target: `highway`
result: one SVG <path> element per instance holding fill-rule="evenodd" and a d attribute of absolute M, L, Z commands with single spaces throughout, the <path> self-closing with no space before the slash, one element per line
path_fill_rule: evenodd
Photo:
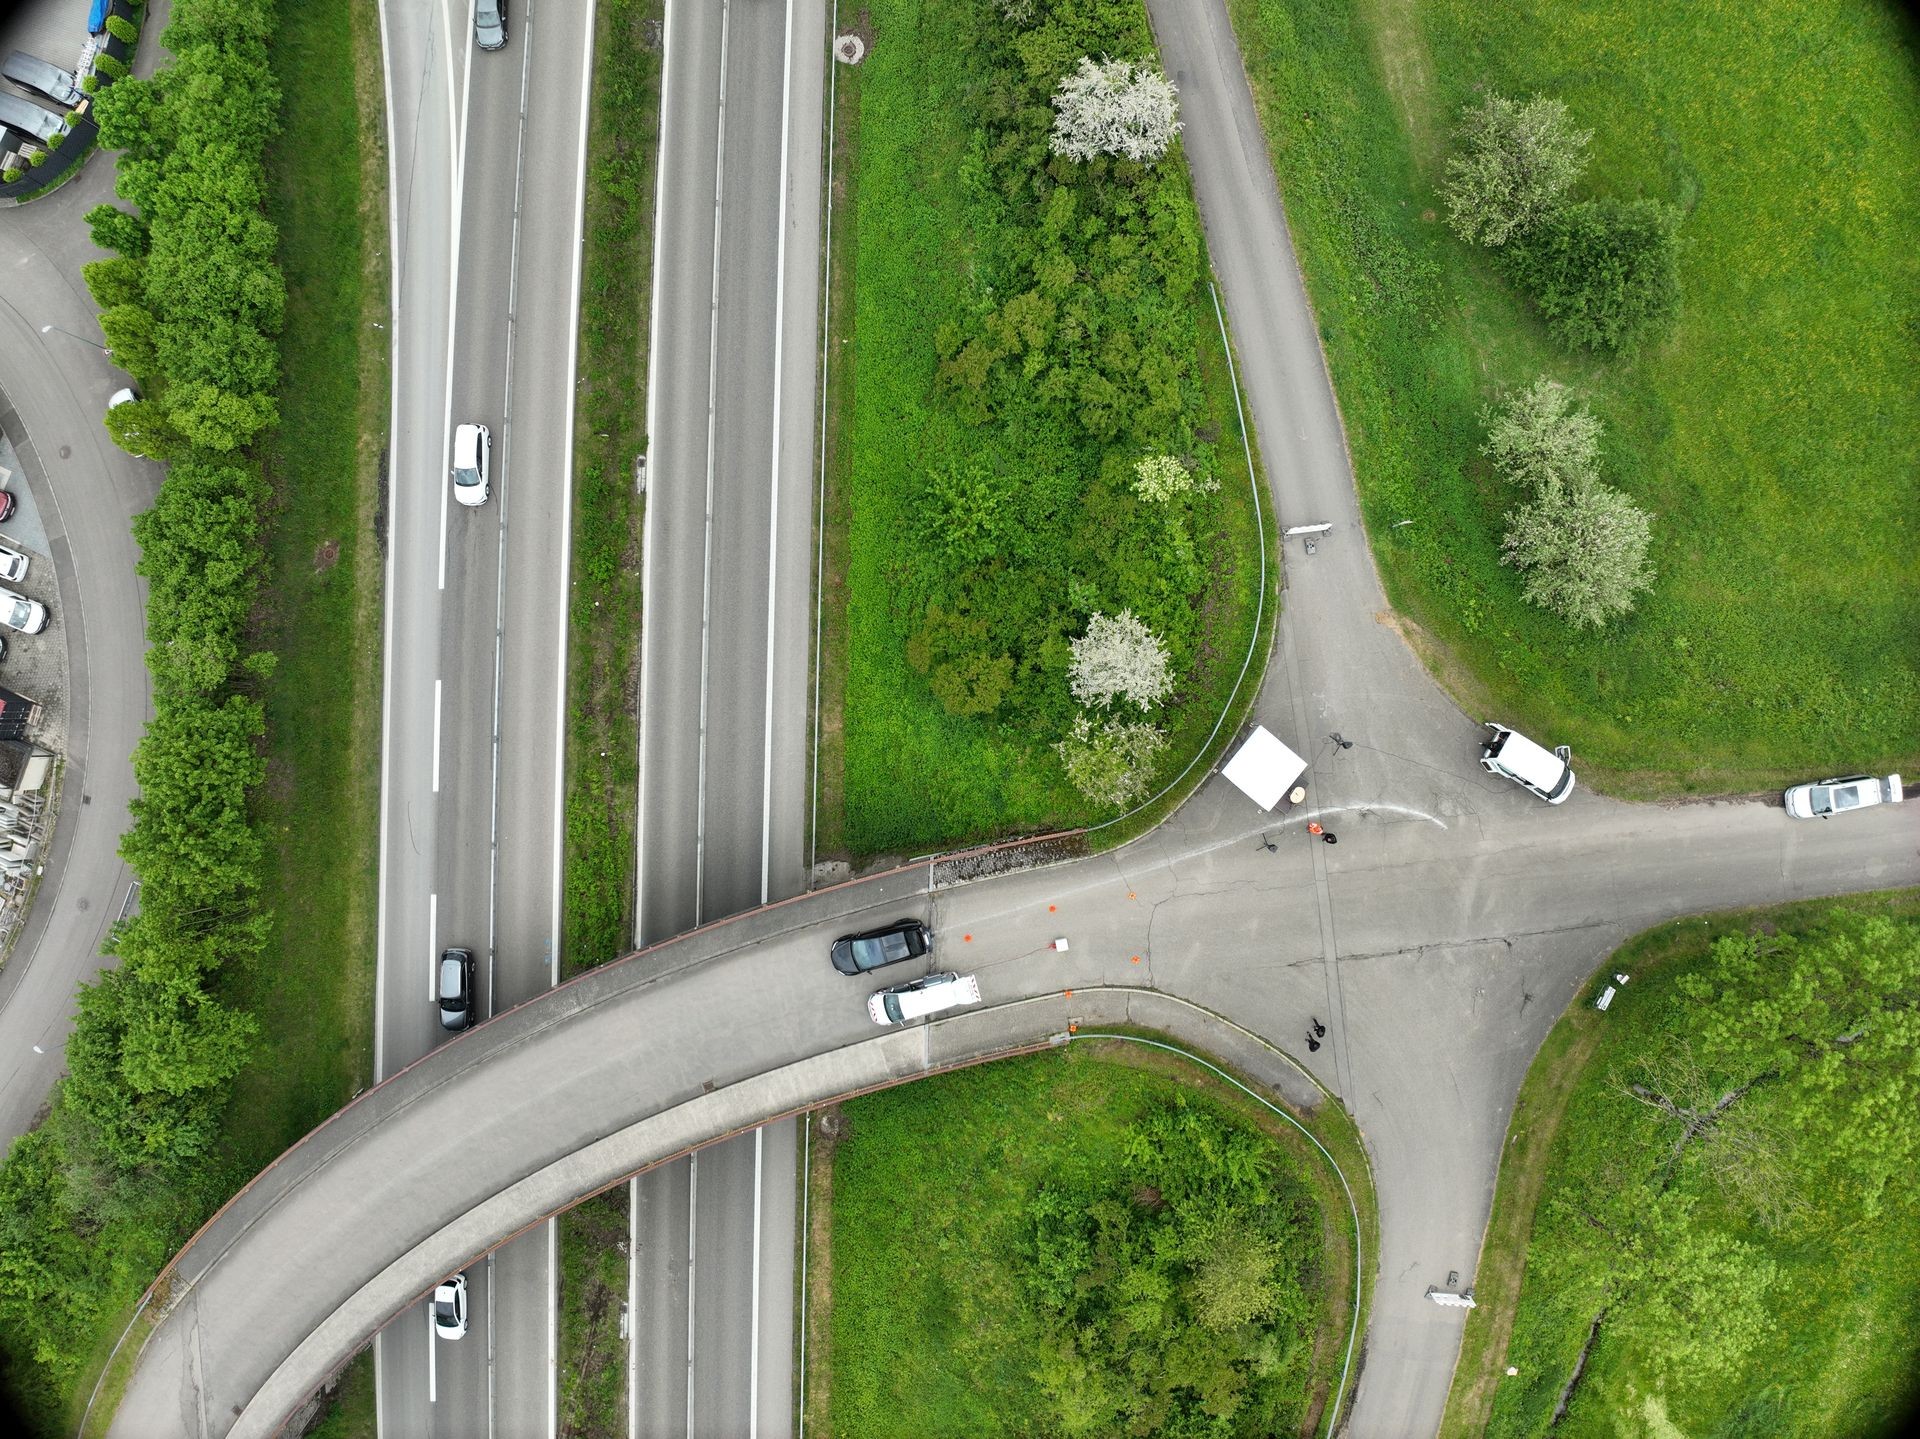
<path fill-rule="evenodd" d="M 766 1177 L 783 1164 L 771 1132 L 750 1155 L 756 1125 L 834 1096 L 1062 1036 L 1071 1020 L 1130 1020 L 1265 1048 L 1278 1086 L 1312 1102 L 1310 1078 L 1347 1105 L 1367 1135 L 1381 1210 L 1374 1310 L 1349 1432 L 1395 1437 L 1436 1427 L 1462 1320 L 1423 1299 L 1453 1269 L 1471 1285 L 1506 1123 L 1526 1063 L 1596 964 L 1630 933 L 1678 914 L 1920 882 L 1920 816 L 1903 807 L 1814 826 L 1760 803 L 1628 806 L 1583 790 L 1554 810 L 1477 768 L 1477 726 L 1432 683 L 1392 623 L 1361 528 L 1341 424 L 1221 0 L 1148 0 L 1169 69 L 1182 94 L 1186 150 L 1280 524 L 1328 523 L 1315 553 L 1288 552 L 1284 614 L 1254 716 L 1312 758 L 1309 804 L 1278 824 L 1216 776 L 1154 833 L 1108 854 L 964 884 L 934 863 L 759 909 L 599 969 L 438 1047 L 421 970 L 440 943 L 499 948 L 491 998 L 507 995 L 506 866 L 491 863 L 485 618 L 522 527 L 497 449 L 495 507 L 454 519 L 445 596 L 434 583 L 436 505 L 446 504 L 444 410 L 468 404 L 503 433 L 526 393 L 459 349 L 466 306 L 500 276 L 499 231 L 467 226 L 458 176 L 396 175 L 399 276 L 395 444 L 383 876 L 382 1084 L 316 1131 L 217 1216 L 165 1275 L 167 1306 L 113 1424 L 114 1434 L 262 1435 L 375 1332 L 382 1332 L 382 1427 L 425 1411 L 435 1433 L 471 1433 L 473 1368 L 508 1320 L 438 1350 L 439 1410 L 416 1408 L 408 1345 L 423 1346 L 420 1298 L 439 1275 L 539 1239 L 546 1217 L 583 1194 L 722 1138 L 679 1186 L 649 1177 L 634 1206 L 639 1239 L 659 1253 L 635 1323 L 639 1426 L 651 1434 L 739 1423 L 738 1378 L 766 1382 L 732 1334 L 701 1334 L 702 1312 L 767 1317 L 741 1255 L 769 1258 Z M 767 5 L 731 0 L 717 36 L 672 10 L 658 262 L 643 701 L 642 933 L 664 934 L 802 886 L 783 800 L 788 606 L 780 596 L 786 493 L 774 428 L 785 322 L 765 328 L 765 229 L 728 219 L 770 209 L 768 151 L 782 162 L 791 241 L 797 46 L 772 60 Z M 866 983 L 834 974 L 825 953 L 835 933 L 917 911 L 937 927 L 940 963 L 979 974 L 985 1007 L 932 1025 L 882 1034 L 865 1017 Z M 435 81 L 426 22 L 405 46 L 389 41 L 390 93 L 409 56 L 454 154 L 461 70 Z M 502 689 L 538 686 L 510 643 L 498 649 Z M 1332 1029 L 1319 1054 L 1289 1060 L 1312 1013 Z M 757 610 L 737 577 L 764 554 L 766 599 Z M 774 243 L 774 311 L 796 258 Z M 780 92 L 784 141 L 768 144 L 767 91 Z M 741 1224 L 737 1195 L 759 1188 L 762 1225 Z M 1309 838 L 1308 819 L 1339 829 L 1338 849 Z M 693 734 L 696 762 L 657 769 Z M 676 1357 L 693 1376 L 681 1396 L 666 1387 Z M 706 326 L 705 367 L 683 363 Z M 685 618 L 700 593 L 697 653 Z M 420 420 L 443 395 L 441 433 Z M 732 1198 L 703 1224 L 710 1190 Z M 512 473 L 530 468 L 516 432 Z M 777 366 L 754 358 L 771 335 Z"/>
<path fill-rule="evenodd" d="M 721 0 L 718 4 L 668 5 L 648 393 L 649 491 L 645 539 L 636 943 L 645 945 L 805 889 L 809 659 L 825 11 L 823 0 Z M 788 1119 L 645 1174 L 631 1186 L 630 1432 L 638 1437 L 791 1434 L 796 1126 Z"/>
<path fill-rule="evenodd" d="M 558 964 L 566 605 L 580 215 L 591 14 L 563 3 L 514 7 L 508 47 L 492 54 L 473 49 L 467 5 L 384 7 L 393 162 L 396 309 L 382 799 L 380 964 L 376 1067 L 384 1077 L 443 1042 L 434 1002 L 434 963 L 442 947 L 464 945 L 477 953 L 482 1015 L 538 994 L 555 981 Z M 459 1342 L 434 1341 L 423 1306 L 377 1344 L 378 1419 L 384 1436 L 544 1435 L 553 1429 L 556 1372 L 552 1230 L 543 1225 L 470 1271 L 471 1331 Z M 472 510 L 452 502 L 448 467 L 452 425 L 482 423 L 492 432 L 491 500 Z"/>

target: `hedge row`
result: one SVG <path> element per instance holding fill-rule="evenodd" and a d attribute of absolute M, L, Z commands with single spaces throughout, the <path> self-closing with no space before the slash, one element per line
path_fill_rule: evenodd
<path fill-rule="evenodd" d="M 141 879 L 139 910 L 108 941 L 120 964 L 83 989 L 67 1055 L 69 1073 L 43 1126 L 17 1143 L 0 1169 L 0 1345 L 16 1396 L 50 1407 L 84 1362 L 104 1314 L 134 1293 L 219 1193 L 216 1140 L 232 1078 L 249 1057 L 255 1024 L 217 997 L 222 969 L 259 960 L 269 923 L 258 902 L 262 844 L 250 817 L 249 796 L 264 776 L 262 705 L 253 691 L 274 657 L 244 653 L 245 631 L 263 566 L 260 512 L 266 486 L 241 449 L 274 419 L 283 290 L 273 226 L 263 217 L 263 146 L 276 125 L 278 95 L 266 58 L 273 10 L 236 0 L 177 0 L 164 42 L 176 61 L 151 81 L 121 80 L 99 98 L 102 139 L 122 150 L 116 188 L 134 211 L 101 205 L 88 216 L 96 241 L 121 256 L 86 267 L 115 356 L 142 383 L 148 397 L 109 411 L 108 429 L 130 451 L 173 461 L 154 508 L 133 524 L 149 589 L 147 628 L 156 713 L 132 759 L 139 790 L 120 852 Z"/>

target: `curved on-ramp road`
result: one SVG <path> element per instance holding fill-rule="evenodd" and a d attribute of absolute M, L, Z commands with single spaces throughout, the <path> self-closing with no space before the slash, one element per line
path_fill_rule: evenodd
<path fill-rule="evenodd" d="M 163 1309 L 112 1428 L 119 1435 L 267 1435 L 309 1390 L 434 1282 L 556 1208 L 686 1148 L 830 1097 L 1059 1034 L 1072 1018 L 1178 1023 L 1136 1011 L 1142 992 L 1185 1000 L 1287 1050 L 1317 1014 L 1332 1032 L 1304 1065 L 1349 1107 L 1368 1138 L 1382 1228 L 1368 1348 L 1348 1427 L 1356 1435 L 1430 1434 L 1438 1423 L 1463 1318 L 1424 1299 L 1454 1269 L 1471 1283 L 1511 1100 L 1540 1039 L 1598 962 L 1628 934 L 1677 914 L 1920 882 L 1920 830 L 1902 806 L 1832 826 L 1799 824 L 1761 803 L 1627 806 L 1582 791 L 1554 810 L 1477 769 L 1477 727 L 1432 684 L 1392 627 L 1361 529 L 1343 438 L 1240 63 L 1218 0 L 1149 0 L 1168 68 L 1181 89 L 1187 153 L 1282 525 L 1329 523 L 1313 557 L 1290 554 L 1284 618 L 1255 716 L 1313 758 L 1310 805 L 1277 824 L 1216 777 L 1156 832 L 1111 854 L 947 888 L 923 867 L 804 897 L 659 946 L 539 997 L 438 1049 L 335 1116 L 227 1207 L 175 1261 L 154 1294 Z M 986 1006 L 932 1026 L 881 1034 L 865 1018 L 866 983 L 834 974 L 825 949 L 838 932 L 905 913 L 934 923 L 938 965 L 979 974 Z M 1337 847 L 1313 842 L 1303 828 L 1315 816 L 1339 834 Z"/>

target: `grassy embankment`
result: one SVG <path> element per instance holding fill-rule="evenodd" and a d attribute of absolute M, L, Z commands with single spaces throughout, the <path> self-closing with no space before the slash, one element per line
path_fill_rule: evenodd
<path fill-rule="evenodd" d="M 1046 1329 L 1022 1265 L 1035 1236 L 1031 1205 L 1039 1189 L 1100 1188 L 1122 1182 L 1124 1139 L 1135 1120 L 1176 1096 L 1212 1107 L 1261 1133 L 1276 1167 L 1274 1203 L 1305 1202 L 1317 1216 L 1307 1247 L 1317 1251 L 1306 1268 L 1311 1338 L 1285 1404 L 1301 1433 L 1313 1430 L 1343 1364 L 1352 1305 L 1351 1219 L 1337 1178 L 1298 1132 L 1213 1076 L 1166 1052 L 1088 1040 L 1060 1053 L 996 1062 L 850 1101 L 816 1124 L 810 1179 L 806 1400 L 808 1430 L 837 1435 L 1049 1433 L 1059 1420 L 1034 1380 Z M 1376 1252 L 1371 1184 L 1360 1137 L 1336 1104 L 1302 1121 L 1335 1154 L 1354 1187 L 1367 1253 Z M 1160 1196 L 1136 1188 L 1133 1203 L 1149 1218 Z"/>
<path fill-rule="evenodd" d="M 265 685 L 267 780 L 255 803 L 266 846 L 261 905 L 272 917 L 269 964 L 227 976 L 222 997 L 254 1015 L 262 1026 L 257 1058 L 237 1076 L 218 1151 L 225 1162 L 206 1188 L 206 1213 L 370 1080 L 375 943 L 379 759 L 381 546 L 376 527 L 388 402 L 386 165 L 377 7 L 371 0 L 284 6 L 272 42 L 273 69 L 282 93 L 280 137 L 269 154 L 267 213 L 278 229 L 287 300 L 281 342 L 280 425 L 258 447 L 273 499 L 265 535 L 269 569 L 256 619 L 257 644 L 278 654 L 278 668 Z M 128 1312 L 120 1309 L 71 1401 L 71 1430 Z M 135 1333 L 105 1386 L 89 1432 L 103 1432 L 140 1335 Z M 370 1390 L 370 1365 L 362 1358 L 344 1383 Z M 338 1432 L 371 1434 L 370 1400 L 363 1425 Z"/>
<path fill-rule="evenodd" d="M 580 383 L 575 428 L 567 757 L 567 837 L 562 956 L 568 974 L 614 958 L 632 948 L 637 768 L 636 690 L 641 626 L 641 536 L 645 505 L 633 485 L 635 457 L 644 451 L 653 214 L 659 116 L 662 0 L 604 0 L 598 8 L 589 138 L 579 346 Z M 625 1373 L 618 1321 L 627 1286 L 627 1190 L 623 1185 L 560 1216 L 560 1433 L 564 1436 L 618 1436 L 626 1433 Z"/>
<path fill-rule="evenodd" d="M 1493 8 L 1462 0 L 1230 0 L 1348 429 L 1364 507 L 1390 598 L 1419 628 L 1414 641 L 1471 712 L 1505 715 L 1573 747 L 1602 786 L 1631 794 L 1746 791 L 1844 766 L 1892 768 L 1920 757 L 1920 590 L 1899 522 L 1920 504 L 1905 437 L 1920 432 L 1912 295 L 1920 290 L 1920 218 L 1906 200 L 1920 185 L 1920 76 L 1906 19 L 1873 0 L 1762 7 L 1520 4 Z M 1635 358 L 1602 363 L 1560 350 L 1482 252 L 1469 251 L 1436 218 L 1449 126 L 1480 84 L 1507 95 L 1557 95 L 1595 139 L 1584 190 L 1668 200 L 1684 209 L 1681 316 L 1673 335 Z M 1607 475 L 1653 514 L 1657 583 L 1628 622 L 1584 636 L 1520 602 L 1517 576 L 1497 563 L 1504 513 L 1517 502 L 1480 454 L 1483 405 L 1545 372 L 1574 386 L 1605 424 Z"/>
<path fill-rule="evenodd" d="M 1573 1369 L 1571 1360 L 1540 1373 L 1540 1356 L 1576 1354 L 1589 1331 L 1586 1313 L 1570 1316 L 1522 1286 L 1529 1265 L 1565 1269 L 1529 1247 L 1542 1206 L 1602 1165 L 1617 1163 L 1635 1109 L 1620 1093 L 1624 1072 L 1643 1056 L 1686 1050 L 1696 1042 L 1703 1006 L 1674 1002 L 1680 977 L 1701 968 L 1716 938 L 1753 932 L 1812 935 L 1837 908 L 1920 920 L 1920 892 L 1799 903 L 1675 921 L 1639 935 L 1609 958 L 1602 971 L 1630 973 L 1633 982 L 1605 1015 L 1583 993 L 1551 1032 L 1531 1066 L 1516 1102 L 1476 1282 L 1477 1309 L 1469 1316 L 1443 1426 L 1442 1439 L 1545 1433 L 1542 1422 Z M 1892 1187 L 1879 1215 L 1862 1217 L 1846 1195 L 1803 1195 L 1814 1210 L 1789 1225 L 1759 1225 L 1708 1176 L 1682 1169 L 1677 1187 L 1696 1203 L 1696 1229 L 1754 1244 L 1776 1268 L 1766 1297 L 1777 1327 L 1730 1372 L 1663 1383 L 1645 1347 L 1603 1331 L 1558 1434 L 1684 1433 L 1863 1434 L 1882 1432 L 1918 1398 L 1911 1361 L 1920 1339 L 1920 1190 L 1909 1179 Z M 1786 1158 L 1789 1185 L 1804 1185 L 1825 1139 L 1813 1132 Z M 1510 1362 L 1524 1373 L 1506 1377 Z"/>
<path fill-rule="evenodd" d="M 886 0 L 861 12 L 872 49 L 859 67 L 838 70 L 829 359 L 825 590 L 819 843 L 822 854 L 867 858 L 1081 824 L 1110 816 L 1069 787 L 1052 746 L 1068 724 L 1065 641 L 1094 609 L 1185 609 L 1191 627 L 1177 696 L 1161 716 L 1172 741 L 1156 772 L 1156 789 L 1201 748 L 1233 689 L 1253 628 L 1259 569 L 1255 514 L 1231 388 L 1178 149 L 1164 160 L 1196 253 L 1202 282 L 1163 315 L 1167 327 L 1155 336 L 1183 374 L 1179 416 L 1220 489 L 1195 501 L 1191 521 L 1200 588 L 1178 599 L 1165 561 L 1117 475 L 1141 452 L 1120 435 L 1088 440 L 1073 412 L 1001 392 L 984 422 L 939 376 L 941 327 L 963 334 L 1000 298 L 993 285 L 1026 288 L 1021 256 L 1039 242 L 1040 222 L 1024 201 L 1000 204 L 982 178 L 991 122 L 980 118 L 1000 77 L 984 47 L 966 41 L 983 0 L 945 6 Z M 1017 659 L 1011 693 L 995 713 L 950 713 L 908 656 L 930 605 L 984 618 Z M 965 564 L 926 555 L 927 477 L 982 464 L 1005 478 L 997 504 L 1004 545 L 990 561 Z M 1119 25 L 1129 55 L 1151 47 L 1143 10 L 1108 6 L 1080 37 L 1099 54 L 1098 25 Z M 1131 297 L 1113 300 L 1102 321 L 1123 329 Z M 1079 190 L 1083 207 L 1107 203 L 1098 184 Z M 1021 579 L 1007 585 L 992 578 L 1004 563 Z M 1043 137 L 1046 123 L 1029 111 L 1022 122 Z M 989 577 L 966 596 L 967 571 Z"/>

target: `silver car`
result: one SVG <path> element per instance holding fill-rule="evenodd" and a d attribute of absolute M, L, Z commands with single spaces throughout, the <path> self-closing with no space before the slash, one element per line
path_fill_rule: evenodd
<path fill-rule="evenodd" d="M 475 0 L 474 23 L 476 44 L 480 49 L 492 51 L 504 47 L 507 40 L 506 0 Z"/>
<path fill-rule="evenodd" d="M 1885 803 L 1900 803 L 1904 797 L 1901 775 L 1896 773 L 1885 777 L 1858 775 L 1832 778 L 1796 786 L 1785 791 L 1784 802 L 1788 815 L 1797 819 L 1824 818 Z"/>

